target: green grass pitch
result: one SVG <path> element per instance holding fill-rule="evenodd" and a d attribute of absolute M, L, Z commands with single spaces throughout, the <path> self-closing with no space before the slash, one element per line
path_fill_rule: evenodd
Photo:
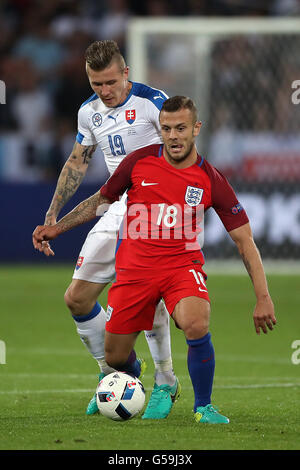
<path fill-rule="evenodd" d="M 74 324 L 63 302 L 63 295 L 71 277 L 73 266 L 54 265 L 50 260 L 45 266 L 0 266 L 0 338 L 6 346 L 5 363 L 0 364 L 0 450 L 116 450 L 250 450 L 300 450 L 300 364 L 292 363 L 293 342 L 300 339 L 299 299 L 300 295 L 299 275 L 268 275 L 270 290 L 275 304 L 278 323 L 274 331 L 259 336 L 255 334 L 252 318 L 254 296 L 249 277 L 242 275 L 209 275 L 208 285 L 212 303 L 211 330 L 216 356 L 216 367 L 213 397 L 213 402 L 230 420 L 230 425 L 199 425 L 193 421 L 193 393 L 186 366 L 186 344 L 182 333 L 171 324 L 172 350 L 175 370 L 182 383 L 182 394 L 168 418 L 161 421 L 144 421 L 139 417 L 127 422 L 114 422 L 98 415 L 86 417 L 85 408 L 96 387 L 98 367 L 78 338 Z M 137 352 L 147 360 L 148 367 L 143 381 L 148 400 L 153 383 L 153 365 L 143 333 L 137 341 Z M 99 299 L 106 307 L 106 293 Z"/>

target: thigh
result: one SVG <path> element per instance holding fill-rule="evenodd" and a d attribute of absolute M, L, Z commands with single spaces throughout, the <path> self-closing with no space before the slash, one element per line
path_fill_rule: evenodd
<path fill-rule="evenodd" d="M 193 265 L 178 268 L 173 270 L 162 279 L 162 296 L 165 302 L 167 309 L 171 316 L 177 304 L 184 298 L 192 297 L 205 300 L 204 305 L 209 304 L 209 294 L 206 285 L 206 276 L 201 266 L 197 267 Z M 199 305 L 204 303 L 199 302 Z"/>
<path fill-rule="evenodd" d="M 90 232 L 87 237 L 85 242 L 80 252 L 73 275 L 73 279 L 75 279 L 97 283 L 109 283 L 115 278 L 115 255 L 117 235 L 113 233 L 103 232 Z"/>
<path fill-rule="evenodd" d="M 83 245 L 77 261 L 73 275 L 73 279 L 78 279 L 98 283 L 109 283 L 115 278 L 115 258 L 116 246 L 118 234 L 123 217 L 126 210 L 126 198 L 123 194 L 122 200 L 114 203 L 110 206 L 108 211 L 99 220 L 89 233 Z"/>
<path fill-rule="evenodd" d="M 76 279 L 72 279 L 72 280 L 66 292 L 66 296 L 71 300 L 76 303 L 84 303 L 88 302 L 94 305 L 98 298 L 100 294 L 106 286 L 108 284 L 103 284 L 97 283 L 81 280 Z"/>

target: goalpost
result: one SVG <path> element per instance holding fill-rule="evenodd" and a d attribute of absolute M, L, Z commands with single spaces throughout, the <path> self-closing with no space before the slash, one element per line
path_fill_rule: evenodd
<path fill-rule="evenodd" d="M 196 102 L 202 126 L 197 143 L 198 151 L 229 178 L 249 214 L 255 237 L 264 259 L 292 261 L 300 266 L 300 91 L 300 18 L 210 18 L 177 18 L 148 17 L 144 18 L 132 18 L 129 23 L 127 42 L 127 59 L 132 80 L 145 83 L 164 90 L 169 96 L 181 94 L 190 96 Z M 209 211 L 205 231 L 205 251 L 213 258 L 232 258 L 236 256 L 233 246 L 213 212 Z"/>

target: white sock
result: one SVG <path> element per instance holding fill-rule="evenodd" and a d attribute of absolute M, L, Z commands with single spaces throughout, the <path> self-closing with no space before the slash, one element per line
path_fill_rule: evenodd
<path fill-rule="evenodd" d="M 105 311 L 98 302 L 97 302 L 92 310 L 89 314 L 81 316 L 72 316 L 76 325 L 77 331 L 81 340 L 88 350 L 98 363 L 101 371 L 107 375 L 115 370 L 109 366 L 107 364 L 105 360 L 104 345 L 104 340 L 106 317 Z"/>
<path fill-rule="evenodd" d="M 169 327 L 169 314 L 163 301 L 160 301 L 156 309 L 154 320 L 153 329 L 144 332 L 155 366 L 155 381 L 157 385 L 167 384 L 171 386 L 175 384 L 176 378 L 173 369 L 171 353 L 170 328 Z"/>

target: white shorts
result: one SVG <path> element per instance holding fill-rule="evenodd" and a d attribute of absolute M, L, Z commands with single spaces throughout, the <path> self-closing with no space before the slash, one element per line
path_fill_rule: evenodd
<path fill-rule="evenodd" d="M 115 254 L 118 232 L 126 210 L 126 206 L 127 194 L 125 193 L 120 200 L 111 204 L 108 210 L 99 220 L 93 228 L 89 232 L 80 252 L 74 272 L 73 279 L 77 279 L 97 283 L 105 284 L 111 282 L 115 276 Z"/>

